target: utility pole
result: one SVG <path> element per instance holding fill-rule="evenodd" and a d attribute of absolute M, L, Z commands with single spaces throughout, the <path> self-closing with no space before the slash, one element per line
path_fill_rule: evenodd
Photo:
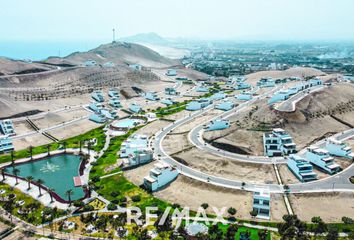
<path fill-rule="evenodd" d="M 115 29 L 114 28 L 112 29 L 113 35 L 113 39 L 112 43 L 113 43 L 117 42 L 115 40 Z"/>

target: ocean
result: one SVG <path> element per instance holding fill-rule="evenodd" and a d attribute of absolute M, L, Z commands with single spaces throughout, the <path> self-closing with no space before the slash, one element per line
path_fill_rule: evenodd
<path fill-rule="evenodd" d="M 99 46 L 102 42 L 85 42 L 81 41 L 69 42 L 38 41 L 0 41 L 0 56 L 19 60 L 43 60 L 51 56 L 57 56 L 64 57 L 74 52 L 81 51 L 87 51 L 94 48 Z"/>

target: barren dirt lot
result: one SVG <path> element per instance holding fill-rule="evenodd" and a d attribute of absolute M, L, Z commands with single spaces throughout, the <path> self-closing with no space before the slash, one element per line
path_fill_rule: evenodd
<path fill-rule="evenodd" d="M 183 206 L 187 206 L 196 211 L 202 203 L 209 203 L 208 213 L 212 213 L 212 206 L 219 208 L 226 207 L 227 209 L 230 207 L 234 207 L 237 211 L 236 217 L 244 219 L 252 219 L 249 213 L 252 209 L 252 193 L 244 191 L 226 189 L 221 187 L 199 182 L 181 175 L 168 187 L 155 193 L 154 195 L 159 198 L 173 203 L 177 203 Z M 277 196 L 272 196 L 271 209 L 272 221 L 281 221 L 281 217 L 287 212 L 282 198 L 276 195 Z M 226 212 L 225 216 L 227 216 Z"/>
<path fill-rule="evenodd" d="M 156 120 L 143 127 L 136 132 L 136 134 L 141 134 L 149 136 L 153 135 L 155 133 L 164 127 L 170 124 L 171 124 L 171 122 L 162 120 Z"/>
<path fill-rule="evenodd" d="M 298 183 L 300 182 L 296 177 L 289 169 L 286 164 L 280 164 L 276 165 L 278 166 L 279 173 L 284 184 L 289 184 Z"/>
<path fill-rule="evenodd" d="M 341 222 L 341 219 L 343 216 L 354 217 L 354 193 L 313 193 L 311 194 L 291 194 L 290 199 L 294 212 L 298 215 L 301 220 L 310 221 L 313 216 L 319 216 L 326 222 Z"/>
<path fill-rule="evenodd" d="M 170 134 L 166 136 L 163 142 L 163 147 L 166 152 L 167 153 L 171 155 L 186 149 L 190 149 L 193 145 L 189 142 L 188 137 L 188 133 L 183 133 L 185 134 Z"/>
<path fill-rule="evenodd" d="M 85 119 L 83 120 L 69 125 L 64 127 L 49 131 L 47 132 L 49 133 L 57 138 L 61 140 L 64 139 L 82 134 L 100 126 L 100 125 L 91 121 L 87 119 Z"/>
<path fill-rule="evenodd" d="M 38 146 L 51 143 L 52 141 L 46 137 L 41 134 L 36 134 L 31 136 L 30 136 L 20 139 L 14 140 L 13 143 L 14 147 L 16 151 L 19 150 L 24 149 L 30 146 Z"/>
<path fill-rule="evenodd" d="M 225 159 L 221 157 L 212 155 L 204 152 L 198 149 L 193 149 L 179 154 L 178 153 L 175 157 L 182 159 L 191 167 L 207 173 L 226 178 L 242 181 L 256 183 L 277 183 L 276 179 L 275 172 L 272 165 L 242 163 Z"/>

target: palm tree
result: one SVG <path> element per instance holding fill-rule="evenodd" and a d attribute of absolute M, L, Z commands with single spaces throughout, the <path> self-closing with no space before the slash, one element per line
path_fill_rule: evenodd
<path fill-rule="evenodd" d="M 18 175 L 20 171 L 19 169 L 15 168 L 13 169 L 13 173 L 15 176 L 16 182 L 16 186 L 18 183 Z"/>
<path fill-rule="evenodd" d="M 11 161 L 13 167 L 14 165 L 14 152 L 12 149 L 11 154 Z"/>
<path fill-rule="evenodd" d="M 79 152 L 81 155 L 82 151 L 82 141 L 80 139 L 79 144 Z"/>
<path fill-rule="evenodd" d="M 53 194 L 55 191 L 55 189 L 51 188 L 49 188 L 48 191 L 49 194 L 51 199 L 51 203 L 55 202 L 53 200 Z"/>
<path fill-rule="evenodd" d="M 30 185 L 32 182 L 34 178 L 32 177 L 34 176 L 27 176 L 26 179 L 28 183 L 28 190 L 31 189 L 31 185 Z"/>
<path fill-rule="evenodd" d="M 50 151 L 51 145 L 49 144 L 46 146 L 47 150 L 47 155 L 50 156 Z"/>
<path fill-rule="evenodd" d="M 37 180 L 37 181 L 39 193 L 39 196 L 42 196 L 41 190 L 42 188 L 43 183 L 44 185 L 44 180 L 40 179 Z"/>
<path fill-rule="evenodd" d="M 6 177 L 5 176 L 5 170 L 3 167 L 1 170 L 2 177 L 2 181 L 5 181 Z"/>
<path fill-rule="evenodd" d="M 91 141 L 89 140 L 87 144 L 88 151 L 88 155 L 90 155 Z"/>
<path fill-rule="evenodd" d="M 30 160 L 33 160 L 33 147 L 31 144 L 28 148 L 28 151 L 30 155 Z"/>
<path fill-rule="evenodd" d="M 71 195 L 75 194 L 74 193 L 72 189 L 70 189 L 66 191 L 65 194 L 68 198 L 69 202 L 69 207 L 71 204 Z"/>
<path fill-rule="evenodd" d="M 67 143 L 65 140 L 63 143 L 64 153 L 66 153 L 66 149 Z"/>

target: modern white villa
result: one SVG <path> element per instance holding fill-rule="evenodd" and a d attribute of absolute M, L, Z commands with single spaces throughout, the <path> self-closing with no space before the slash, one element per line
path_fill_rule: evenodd
<path fill-rule="evenodd" d="M 275 128 L 271 133 L 267 133 L 263 134 L 264 155 L 269 156 L 269 157 L 286 155 L 293 154 L 297 152 L 296 148 L 296 144 L 293 141 L 292 137 L 284 130 L 280 128 Z"/>
<path fill-rule="evenodd" d="M 89 107 L 89 109 L 95 112 L 100 113 L 100 112 L 103 108 L 103 104 L 98 102 L 93 102 L 91 103 L 90 103 L 88 107 Z"/>
<path fill-rule="evenodd" d="M 136 166 L 147 163 L 151 162 L 153 159 L 153 153 L 151 150 L 141 149 L 143 150 L 138 150 L 134 152 L 128 156 L 129 164 L 131 166 Z"/>
<path fill-rule="evenodd" d="M 338 172 L 342 169 L 341 168 L 338 164 L 334 162 L 334 158 L 331 156 L 327 150 L 316 147 L 308 147 L 307 150 L 306 155 L 306 159 L 308 160 L 314 165 L 323 171 L 329 174 L 333 174 Z"/>
<path fill-rule="evenodd" d="M 253 95 L 251 92 L 244 91 L 236 95 L 235 96 L 236 99 L 244 101 L 248 101 L 252 99 Z"/>
<path fill-rule="evenodd" d="M 270 191 L 262 190 L 264 189 L 256 191 L 255 191 L 253 195 L 253 210 L 257 212 L 258 213 L 256 217 L 260 219 L 270 220 L 270 204 L 271 196 L 269 192 Z"/>
<path fill-rule="evenodd" d="M 0 123 L 0 130 L 2 134 L 11 136 L 16 134 L 16 132 L 15 132 L 12 120 L 8 119 L 4 120 L 1 120 Z"/>
<path fill-rule="evenodd" d="M 207 87 L 201 86 L 196 88 L 196 92 L 205 92 L 205 93 L 209 92 L 209 89 Z"/>
<path fill-rule="evenodd" d="M 95 101 L 100 102 L 104 102 L 104 99 L 102 91 L 96 91 L 92 92 L 91 96 Z"/>
<path fill-rule="evenodd" d="M 142 111 L 142 107 L 139 105 L 135 103 L 132 103 L 131 105 L 130 103 L 129 110 L 134 113 L 138 113 Z"/>
<path fill-rule="evenodd" d="M 114 108 L 118 108 L 122 107 L 121 103 L 119 98 L 115 97 L 111 97 L 113 98 L 110 98 L 109 103 L 110 106 Z"/>
<path fill-rule="evenodd" d="M 223 92 L 216 92 L 218 93 L 214 93 L 211 97 L 210 95 L 210 99 L 215 100 L 220 100 L 225 98 L 228 96 Z"/>
<path fill-rule="evenodd" d="M 148 91 L 150 92 L 145 93 L 145 96 L 144 94 L 145 99 L 152 101 L 157 101 L 161 99 L 159 98 L 157 92 L 153 91 Z"/>
<path fill-rule="evenodd" d="M 12 141 L 9 137 L 8 135 L 2 135 L 4 136 L 0 136 L 0 154 L 5 153 L 6 153 L 10 152 L 14 150 L 14 145 L 13 147 Z"/>
<path fill-rule="evenodd" d="M 86 60 L 84 63 L 85 68 L 86 67 L 90 67 L 97 66 L 97 62 L 93 60 L 89 59 L 90 60 Z"/>
<path fill-rule="evenodd" d="M 101 123 L 105 123 L 107 119 L 106 118 L 105 116 L 100 113 L 94 113 L 96 114 L 92 114 L 89 116 L 89 120 L 93 121 L 93 122 L 101 124 Z"/>
<path fill-rule="evenodd" d="M 233 102 L 229 101 L 225 101 L 223 102 L 222 102 L 216 105 L 215 108 L 220 110 L 227 111 L 232 109 L 236 106 L 235 105 Z"/>
<path fill-rule="evenodd" d="M 280 90 L 274 93 L 274 95 L 268 100 L 268 104 L 272 104 L 278 102 L 284 101 L 290 98 L 290 97 L 294 91 L 295 90 L 290 91 L 287 89 L 283 89 L 285 90 Z"/>
<path fill-rule="evenodd" d="M 230 127 L 230 122 L 228 120 L 216 119 L 218 120 L 211 121 L 209 125 L 205 127 L 205 130 L 208 131 L 222 130 Z"/>
<path fill-rule="evenodd" d="M 313 166 L 306 160 L 298 155 L 292 154 L 287 159 L 287 165 L 288 167 L 295 176 L 302 182 L 306 182 L 310 181 L 315 180 L 317 179 L 317 175 L 313 170 Z"/>
<path fill-rule="evenodd" d="M 174 69 L 168 69 L 166 73 L 167 76 L 176 76 L 177 75 L 177 71 Z"/>
<path fill-rule="evenodd" d="M 159 162 L 154 165 L 154 168 L 150 170 L 149 176 L 144 177 L 144 185 L 148 190 L 152 191 L 156 191 L 164 187 L 173 181 L 178 177 L 179 173 L 176 168 L 172 167 L 171 166 L 167 164 L 162 162 Z"/>
<path fill-rule="evenodd" d="M 269 77 L 267 78 L 262 78 L 257 82 L 257 86 L 261 88 L 268 87 L 273 87 L 275 86 L 275 82 L 273 78 Z"/>
<path fill-rule="evenodd" d="M 236 83 L 236 84 L 234 88 L 235 90 L 239 90 L 248 89 L 252 87 L 251 84 L 243 82 L 240 82 Z"/>
<path fill-rule="evenodd" d="M 129 67 L 134 70 L 138 71 L 142 70 L 142 65 L 138 64 L 130 64 Z"/>
<path fill-rule="evenodd" d="M 118 116 L 116 112 L 117 111 L 107 109 L 103 109 L 100 111 L 101 115 L 102 115 L 106 118 L 108 119 L 112 119 L 110 120 L 118 118 Z"/>
<path fill-rule="evenodd" d="M 112 98 L 118 98 L 119 99 L 120 98 L 118 90 L 114 88 L 110 88 L 108 92 L 109 97 Z"/>
<path fill-rule="evenodd" d="M 128 139 L 122 143 L 120 151 L 120 157 L 122 158 L 126 158 L 138 151 L 147 150 L 148 150 L 148 137 L 145 135 L 141 135 L 137 134 L 132 136 Z"/>
<path fill-rule="evenodd" d="M 351 147 L 347 144 L 343 142 L 337 140 L 333 138 L 329 138 L 326 142 L 326 149 L 328 150 L 331 155 L 352 159 L 354 158 L 354 154 L 352 151 Z"/>
<path fill-rule="evenodd" d="M 175 88 L 171 87 L 167 87 L 166 89 L 165 87 L 165 94 L 170 95 L 178 95 L 179 94 Z"/>
<path fill-rule="evenodd" d="M 186 110 L 193 111 L 199 110 L 211 104 L 211 100 L 207 98 L 203 98 L 195 101 L 193 101 L 187 104 L 186 109 Z"/>
<path fill-rule="evenodd" d="M 172 105 L 176 103 L 178 103 L 172 99 L 168 98 L 166 99 L 162 99 L 161 102 L 162 103 L 168 106 Z"/>

